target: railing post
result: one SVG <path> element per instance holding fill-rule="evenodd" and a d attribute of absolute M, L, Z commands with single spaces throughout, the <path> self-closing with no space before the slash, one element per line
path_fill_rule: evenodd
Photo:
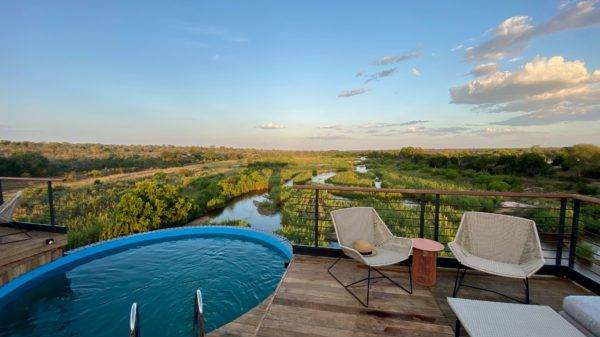
<path fill-rule="evenodd" d="M 314 216 L 314 247 L 318 247 L 319 245 L 318 239 L 319 237 L 319 227 L 318 229 L 319 221 L 319 189 L 315 189 L 315 196 L 314 205 L 315 209 Z"/>
<path fill-rule="evenodd" d="M 438 242 L 439 236 L 439 225 L 440 205 L 440 195 L 436 193 L 435 198 L 435 207 L 434 226 L 434 240 Z"/>
<path fill-rule="evenodd" d="M 54 208 L 53 191 L 52 182 L 50 179 L 47 183 L 48 189 L 48 198 L 50 217 L 50 224 L 55 227 L 55 217 Z"/>
<path fill-rule="evenodd" d="M 567 198 L 561 198 L 561 204 L 560 209 L 559 222 L 557 242 L 556 256 L 555 265 L 562 265 L 562 253 L 564 241 L 564 235 L 565 223 L 567 203 Z"/>
<path fill-rule="evenodd" d="M 580 200 L 574 198 L 573 203 L 573 215 L 572 222 L 571 235 L 569 251 L 569 259 L 568 266 L 573 269 L 574 266 L 576 253 L 576 249 L 578 238 L 578 226 L 580 210 Z"/>
<path fill-rule="evenodd" d="M 422 195 L 420 201 L 420 208 L 419 227 L 419 236 L 420 238 L 424 238 L 425 230 L 425 219 L 426 203 L 426 199 L 424 195 Z"/>
<path fill-rule="evenodd" d="M 1 206 L 4 202 L 3 195 L 2 183 L 2 180 L 0 178 L 0 204 Z"/>

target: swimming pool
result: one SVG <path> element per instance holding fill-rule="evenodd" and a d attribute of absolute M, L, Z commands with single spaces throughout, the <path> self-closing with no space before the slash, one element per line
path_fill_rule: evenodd
<path fill-rule="evenodd" d="M 226 227 L 190 227 L 140 234 L 107 242 L 75 251 L 58 260 L 37 269 L 11 282 L 0 289 L 0 336 L 118 336 L 127 334 L 130 307 L 133 302 L 138 302 L 142 336 L 191 336 L 193 332 L 194 293 L 199 288 L 203 294 L 206 332 L 210 331 L 236 318 L 261 302 L 274 291 L 285 269 L 284 264 L 292 258 L 290 244 L 280 238 L 247 229 Z"/>

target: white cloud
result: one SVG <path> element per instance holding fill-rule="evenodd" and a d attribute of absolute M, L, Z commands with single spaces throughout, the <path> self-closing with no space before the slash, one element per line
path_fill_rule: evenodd
<path fill-rule="evenodd" d="M 473 80 L 464 85 L 450 88 L 451 103 L 475 105 L 479 110 L 491 112 L 520 112 L 524 114 L 499 123 L 509 125 L 536 125 L 576 120 L 594 120 L 599 119 L 600 101 L 600 70 L 589 72 L 582 60 L 566 61 L 563 57 L 559 56 L 548 58 L 538 56 L 519 69 L 512 72 L 508 71 L 497 71 L 487 76 Z"/>
<path fill-rule="evenodd" d="M 600 80 L 600 70 L 589 74 L 583 61 L 565 61 L 561 55 L 549 58 L 543 57 L 537 57 L 516 71 L 512 72 L 508 71 L 496 72 L 486 77 L 474 80 L 462 86 L 450 88 L 452 103 L 476 104 L 493 103 L 501 103 L 529 97 L 533 95 L 546 93 L 551 90 L 559 90 Z"/>
<path fill-rule="evenodd" d="M 464 46 L 463 44 L 459 44 L 450 50 L 453 51 L 451 52 L 457 51 L 463 48 Z"/>
<path fill-rule="evenodd" d="M 413 125 L 418 124 L 428 123 L 431 121 L 425 120 L 413 120 L 409 121 L 400 123 L 401 126 Z"/>
<path fill-rule="evenodd" d="M 360 95 L 368 92 L 370 90 L 367 88 L 353 88 L 355 89 L 341 91 L 338 95 L 338 97 L 349 97 L 357 95 Z"/>
<path fill-rule="evenodd" d="M 503 21 L 492 33 L 490 38 L 486 41 L 478 46 L 472 47 L 466 49 L 465 56 L 468 61 L 495 60 L 501 59 L 510 55 L 514 55 L 522 51 L 533 34 L 534 27 L 530 22 L 529 16 L 514 16 Z"/>
<path fill-rule="evenodd" d="M 318 126 L 318 128 L 322 129 L 339 130 L 343 129 L 343 126 L 340 124 L 327 124 L 329 125 Z"/>
<path fill-rule="evenodd" d="M 357 72 L 355 76 L 358 77 L 359 77 L 363 76 L 364 72 L 364 70 L 361 70 L 357 71 Z"/>
<path fill-rule="evenodd" d="M 417 134 L 440 135 L 445 135 L 460 134 L 470 130 L 468 127 L 458 126 L 443 127 L 435 128 L 429 128 L 421 126 L 409 126 L 405 131 L 405 133 Z"/>
<path fill-rule="evenodd" d="M 327 135 L 319 135 L 309 136 L 305 138 L 316 140 L 332 141 L 333 140 L 343 140 L 352 139 L 352 137 L 346 135 L 340 134 L 331 134 Z"/>
<path fill-rule="evenodd" d="M 286 127 L 284 125 L 271 122 L 257 126 L 257 128 L 268 130 L 283 129 Z"/>
<path fill-rule="evenodd" d="M 559 7 L 559 13 L 546 22 L 538 25 L 532 24 L 530 16 L 517 16 L 511 17 L 503 21 L 496 29 L 492 31 L 490 38 L 478 46 L 467 48 L 465 51 L 465 57 L 467 61 L 474 62 L 479 62 L 487 60 L 497 60 L 517 55 L 522 52 L 533 38 L 551 34 L 562 31 L 570 30 L 600 24 L 600 10 L 595 6 L 598 0 L 586 0 L 569 4 Z"/>
<path fill-rule="evenodd" d="M 600 120 L 600 106 L 597 105 L 592 107 L 578 107 L 558 105 L 550 109 L 542 111 L 538 111 L 510 118 L 509 119 L 494 123 L 498 125 L 523 126 L 540 125 L 545 125 L 568 122 L 585 121 L 596 121 Z"/>
<path fill-rule="evenodd" d="M 393 75 L 397 70 L 397 68 L 391 68 L 381 71 L 369 76 L 369 78 L 364 82 L 366 83 L 377 80 L 381 78 L 387 77 Z"/>
<path fill-rule="evenodd" d="M 497 72 L 500 68 L 500 64 L 493 62 L 489 63 L 486 63 L 475 66 L 470 73 L 472 75 L 476 77 L 487 75 L 491 73 Z"/>
<path fill-rule="evenodd" d="M 407 126 L 426 123 L 427 123 L 431 122 L 427 120 L 409 120 L 411 121 L 401 122 L 369 122 L 358 125 L 358 128 L 363 129 L 377 129 L 402 126 Z"/>
<path fill-rule="evenodd" d="M 419 70 L 415 68 L 412 68 L 411 71 L 413 75 L 417 76 L 421 76 L 421 74 Z"/>
<path fill-rule="evenodd" d="M 374 62 L 377 65 L 385 65 L 397 63 L 416 58 L 420 56 L 419 52 L 415 50 L 415 51 L 406 52 L 399 55 L 385 56 Z"/>

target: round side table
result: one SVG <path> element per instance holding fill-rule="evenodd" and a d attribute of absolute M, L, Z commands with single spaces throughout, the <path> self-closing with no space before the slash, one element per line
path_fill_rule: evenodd
<path fill-rule="evenodd" d="M 412 239 L 413 244 L 412 273 L 412 277 L 415 283 L 425 286 L 433 286 L 436 282 L 436 269 L 438 252 L 444 249 L 444 246 L 440 243 L 432 240 L 420 238 Z"/>

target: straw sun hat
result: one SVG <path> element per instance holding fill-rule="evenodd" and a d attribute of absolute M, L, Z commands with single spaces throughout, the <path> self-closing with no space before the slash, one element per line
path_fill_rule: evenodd
<path fill-rule="evenodd" d="M 352 248 L 353 248 L 363 255 L 371 255 L 375 253 L 375 250 L 373 246 L 368 242 L 364 240 L 357 240 L 352 244 Z"/>

